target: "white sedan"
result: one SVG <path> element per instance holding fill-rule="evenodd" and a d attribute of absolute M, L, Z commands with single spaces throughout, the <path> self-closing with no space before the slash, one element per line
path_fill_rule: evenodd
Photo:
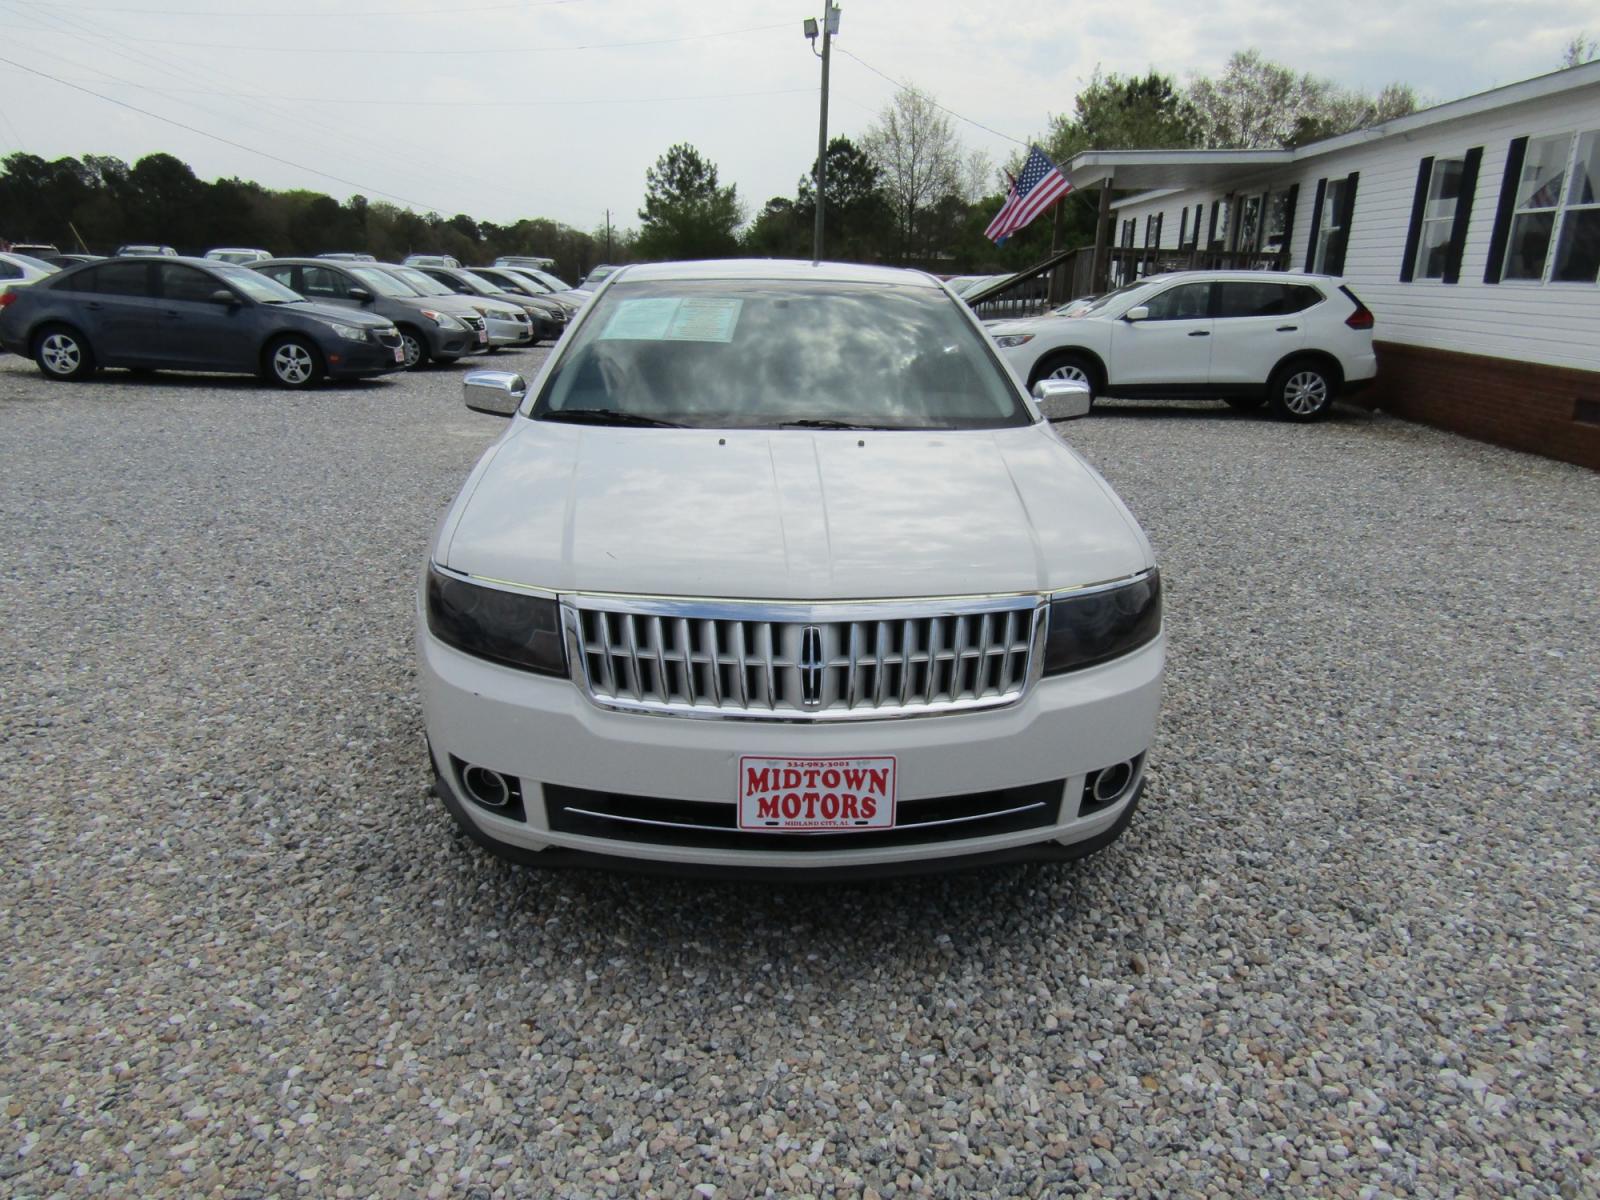
<path fill-rule="evenodd" d="M 881 268 L 746 261 L 619 267 L 530 385 L 502 371 L 468 376 L 467 406 L 511 417 L 445 514 L 429 552 L 418 596 L 419 680 L 438 794 L 468 835 L 506 858 L 534 865 L 598 864 L 773 876 L 884 873 L 1088 854 L 1115 839 L 1131 821 L 1157 719 L 1164 663 L 1160 581 L 1146 537 L 1107 484 L 1041 416 L 1037 399 L 1082 416 L 1088 398 L 1076 383 L 1041 383 L 1031 397 L 999 360 L 976 318 L 929 275 Z"/>
<path fill-rule="evenodd" d="M 15 287 L 27 286 L 58 272 L 60 268 L 28 255 L 0 251 L 0 293 Z"/>
<path fill-rule="evenodd" d="M 1081 310 L 989 324 L 988 329 L 1012 367 L 1030 384 L 1042 378 L 1084 382 L 1094 395 L 1148 398 L 1218 398 L 1247 411 L 1270 401 L 1277 415 L 1292 421 L 1311 421 L 1326 415 L 1338 395 L 1369 383 L 1376 373 L 1372 313 L 1339 278 L 1298 273 L 1204 271 L 1151 276 L 1110 292 Z"/>

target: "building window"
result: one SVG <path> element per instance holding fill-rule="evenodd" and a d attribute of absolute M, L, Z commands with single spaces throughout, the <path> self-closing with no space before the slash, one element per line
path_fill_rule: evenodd
<path fill-rule="evenodd" d="M 1572 150 L 1573 135 L 1565 134 L 1528 141 L 1517 187 L 1502 274 L 1503 279 L 1543 280 L 1560 204 L 1565 174 Z"/>
<path fill-rule="evenodd" d="M 1448 259 L 1463 175 L 1464 159 L 1436 159 L 1432 165 L 1421 220 L 1414 272 L 1414 277 L 1439 279 L 1443 277 Z"/>
<path fill-rule="evenodd" d="M 1600 282 L 1600 131 L 1590 131 L 1578 136 L 1566 197 L 1551 279 L 1564 282 Z"/>
<path fill-rule="evenodd" d="M 1263 205 L 1263 196 L 1253 194 L 1242 201 L 1237 250 L 1244 254 L 1252 254 L 1258 249 L 1259 243 L 1261 214 Z"/>
<path fill-rule="evenodd" d="M 1343 247 L 1345 230 L 1342 224 L 1342 216 L 1345 205 L 1345 192 L 1349 182 L 1344 179 L 1331 179 L 1327 183 L 1323 201 L 1322 220 L 1315 236 L 1315 250 L 1312 269 L 1315 273 L 1337 274 L 1342 269 Z M 1334 258 L 1340 259 L 1340 267 L 1333 268 Z"/>
<path fill-rule="evenodd" d="M 1280 191 L 1269 195 L 1266 202 L 1266 215 L 1263 227 L 1262 249 L 1271 253 L 1280 253 L 1286 246 L 1289 233 L 1288 222 L 1292 215 L 1290 204 L 1290 195 L 1288 191 Z"/>

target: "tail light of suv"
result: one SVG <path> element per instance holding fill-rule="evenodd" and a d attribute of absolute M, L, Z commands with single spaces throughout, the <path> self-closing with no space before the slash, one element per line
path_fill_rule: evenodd
<path fill-rule="evenodd" d="M 1369 330 L 1373 328 L 1375 323 L 1374 315 L 1352 291 L 1348 286 L 1341 286 L 1340 290 L 1355 306 L 1355 311 L 1348 316 L 1345 323 L 1348 327 L 1358 330 Z"/>

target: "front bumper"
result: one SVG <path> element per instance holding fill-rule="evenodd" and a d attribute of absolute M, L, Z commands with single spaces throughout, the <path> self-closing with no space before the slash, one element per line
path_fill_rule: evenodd
<path fill-rule="evenodd" d="M 525 320 L 519 321 L 509 317 L 485 316 L 488 334 L 488 346 L 497 348 L 505 346 L 530 344 L 533 339 L 533 331 L 529 322 Z"/>
<path fill-rule="evenodd" d="M 345 378 L 362 377 L 404 370 L 404 361 L 395 361 L 395 347 L 382 344 L 341 340 L 325 349 L 324 356 L 328 373 L 332 378 Z"/>
<path fill-rule="evenodd" d="M 509 858 L 532 864 L 604 863 L 635 868 L 737 874 L 787 872 L 808 878 L 950 869 L 994 861 L 1078 856 L 1117 835 L 1130 817 L 1143 777 L 1137 775 L 1115 803 L 1099 808 L 1084 798 L 1090 772 L 1140 758 L 1154 737 L 1164 661 L 1164 637 L 1112 663 L 1040 681 L 1015 704 L 986 710 L 879 721 L 793 723 L 752 720 L 698 720 L 600 709 L 572 682 L 506 668 L 461 653 L 434 638 L 418 615 L 419 678 L 427 733 L 443 799 L 474 838 Z M 758 834 L 759 848 L 722 836 L 712 845 L 635 840 L 628 833 L 604 837 L 551 828 L 572 793 L 670 806 L 685 801 L 733 808 L 739 759 L 748 756 L 896 757 L 901 812 L 921 801 L 984 795 L 1007 789 L 1050 794 L 1050 823 L 969 837 L 958 833 L 890 842 L 864 834 Z M 460 764 L 485 766 L 521 784 L 521 817 L 504 816 L 472 802 L 461 785 Z M 809 840 L 806 849 L 784 848 L 800 836 Z"/>

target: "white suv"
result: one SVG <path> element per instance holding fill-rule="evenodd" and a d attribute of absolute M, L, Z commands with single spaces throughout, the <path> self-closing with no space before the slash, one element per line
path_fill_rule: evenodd
<path fill-rule="evenodd" d="M 1029 385 L 1047 377 L 1085 382 L 1095 396 L 1219 398 L 1240 409 L 1254 409 L 1270 399 L 1277 414 L 1292 421 L 1310 421 L 1326 415 L 1337 395 L 1369 382 L 1376 372 L 1372 314 L 1339 278 L 1298 273 L 1204 271 L 1151 276 L 1105 294 L 1087 308 L 1069 316 L 1053 314 L 995 323 L 988 327 L 1006 360 Z"/>

